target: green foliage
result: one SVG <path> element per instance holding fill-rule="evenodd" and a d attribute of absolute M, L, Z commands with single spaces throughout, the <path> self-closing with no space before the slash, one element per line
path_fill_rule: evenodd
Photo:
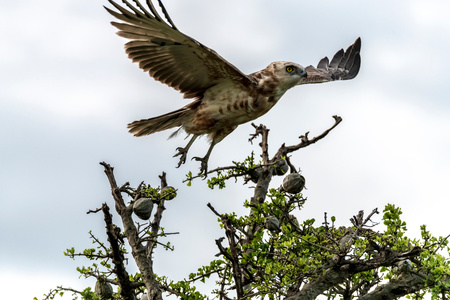
<path fill-rule="evenodd" d="M 172 187 L 165 187 L 165 188 L 161 190 L 160 187 L 155 188 L 150 186 L 148 184 L 142 192 L 144 197 L 152 199 L 153 201 L 158 203 L 161 200 L 171 200 L 177 196 L 177 194 L 176 190 Z"/>
<path fill-rule="evenodd" d="M 442 295 L 442 291 L 446 291 L 450 290 L 450 263 L 448 255 L 450 253 L 450 249 L 448 246 L 448 236 L 444 238 L 442 237 L 434 237 L 427 229 L 426 225 L 421 225 L 421 233 L 422 241 L 414 241 L 420 246 L 425 249 L 420 255 L 420 258 L 422 266 L 429 271 L 430 276 L 426 283 L 433 299 L 441 299 Z"/>
<path fill-rule="evenodd" d="M 226 174 L 220 171 L 218 171 L 216 176 L 211 178 L 207 180 L 208 187 L 213 190 L 216 185 L 219 189 L 222 189 L 226 187 L 225 182 L 229 175 L 230 176 L 232 172 L 230 171 L 226 172 L 228 173 Z"/>
<path fill-rule="evenodd" d="M 381 252 L 386 253 L 408 253 L 415 246 L 425 249 L 420 251 L 411 265 L 412 270 L 432 275 L 427 288 L 433 299 L 439 294 L 450 289 L 450 271 L 448 257 L 447 238 L 432 237 L 423 225 L 422 236 L 423 240 L 419 242 L 406 236 L 408 226 L 401 218 L 402 212 L 400 208 L 388 203 L 383 210 L 382 220 L 387 229 L 381 233 L 368 229 L 359 229 L 354 226 L 346 227 L 335 227 L 336 217 L 331 217 L 331 228 L 325 221 L 324 226 L 315 226 L 315 219 L 307 219 L 300 223 L 291 213 L 302 208 L 306 201 L 301 194 L 291 196 L 277 189 L 269 189 L 266 200 L 255 205 L 255 201 L 245 201 L 244 206 L 252 211 L 247 216 L 238 216 L 232 212 L 224 215 L 237 231 L 239 260 L 239 264 L 245 267 L 247 280 L 251 283 L 245 290 L 246 295 L 253 296 L 257 295 L 275 299 L 286 296 L 289 289 L 298 282 L 309 282 L 326 275 L 327 269 L 334 261 L 351 261 L 355 264 L 368 263 Z M 338 291 L 356 287 L 354 291 L 379 284 L 382 277 L 389 280 L 402 276 L 404 271 L 393 262 L 387 265 L 382 265 L 355 273 L 341 283 L 341 287 L 322 293 L 333 300 L 342 296 Z M 227 179 L 232 178 L 233 173 L 218 172 L 208 183 L 209 188 L 216 186 L 223 188 Z M 274 216 L 281 222 L 281 232 L 270 231 L 265 228 L 264 221 L 269 216 Z M 230 287 L 235 284 L 232 276 L 228 276 L 220 283 Z M 232 262 L 228 256 L 223 254 L 223 265 L 230 266 Z M 358 233 L 346 241 L 352 231 Z M 219 218 L 221 228 L 225 228 L 223 221 Z M 444 249 L 444 255 L 435 252 Z M 250 241 L 249 233 L 253 229 Z M 414 292 L 415 297 L 421 293 Z"/>
<path fill-rule="evenodd" d="M 154 188 L 149 185 L 145 187 L 144 191 L 143 191 L 146 198 L 155 199 L 159 199 L 160 193 L 160 188 Z"/>
<path fill-rule="evenodd" d="M 233 162 L 233 166 L 221 168 L 219 168 L 214 171 L 215 175 L 207 179 L 207 184 L 210 189 L 214 189 L 216 187 L 222 189 L 226 187 L 226 180 L 232 178 L 236 178 L 241 176 L 248 175 L 251 177 L 254 172 L 261 166 L 261 162 L 255 165 L 254 153 L 253 153 L 245 159 L 243 163 L 237 162 Z M 189 171 L 184 182 L 187 182 L 187 186 L 191 186 L 192 180 L 198 177 L 205 178 L 204 175 L 193 176 L 191 171 Z"/>
<path fill-rule="evenodd" d="M 191 186 L 192 184 L 193 176 L 191 171 L 190 170 L 186 176 L 185 182 L 187 182 L 187 186 Z"/>
<path fill-rule="evenodd" d="M 65 294 L 65 292 L 71 292 L 72 294 L 72 300 L 100 300 L 100 299 L 90 287 L 88 287 L 81 291 L 76 291 L 72 289 L 68 288 L 65 288 L 61 286 L 58 286 L 58 287 L 50 291 L 51 292 L 47 295 L 43 295 L 46 296 L 45 300 L 48 300 L 55 299 L 55 297 L 63 297 Z M 33 300 L 38 300 L 38 298 L 34 296 Z"/>
<path fill-rule="evenodd" d="M 198 300 L 202 300 L 207 298 L 206 296 L 197 291 L 195 286 L 193 286 L 191 282 L 184 280 L 175 282 L 170 280 L 166 277 L 164 276 L 161 277 L 157 276 L 157 279 L 163 286 L 168 287 L 180 297 L 180 299 Z"/>
<path fill-rule="evenodd" d="M 387 204 L 383 211 L 384 212 L 383 219 L 382 217 L 383 222 L 387 227 L 386 231 L 385 232 L 386 235 L 391 235 L 394 237 L 399 238 L 403 237 L 404 233 L 407 231 L 406 224 L 406 223 L 400 219 L 400 217 L 402 213 L 401 209 L 391 204 Z"/>
<path fill-rule="evenodd" d="M 226 215 L 236 229 L 240 231 L 239 240 L 247 238 L 245 228 L 258 228 L 253 233 L 253 240 L 238 246 L 238 250 L 241 254 L 240 264 L 246 266 L 251 275 L 252 287 L 256 288 L 259 294 L 274 297 L 280 295 L 284 295 L 295 279 L 307 275 L 318 275 L 321 267 L 332 254 L 324 250 L 324 245 L 330 244 L 323 227 L 312 227 L 316 220 L 312 219 L 305 220 L 301 225 L 291 213 L 294 209 L 302 207 L 305 201 L 300 194 L 293 196 L 287 196 L 285 192 L 274 189 L 270 189 L 267 195 L 269 199 L 260 204 L 255 205 L 246 200 L 245 206 L 251 209 L 252 213 L 246 216 L 237 216 L 233 213 Z M 267 216 L 275 216 L 281 222 L 281 233 L 270 232 L 263 226 Z M 234 283 L 230 279 L 229 286 Z"/>
<path fill-rule="evenodd" d="M 92 290 L 89 286 L 88 288 L 84 289 L 81 293 L 81 295 L 80 295 L 82 300 L 98 300 L 99 298 Z"/>
<path fill-rule="evenodd" d="M 211 264 L 207 266 L 203 266 L 199 268 L 198 268 L 197 272 L 189 274 L 189 281 L 199 281 L 205 284 L 205 280 L 211 276 L 213 274 L 222 271 L 225 267 L 225 261 L 223 260 L 214 260 L 209 263 Z"/>
<path fill-rule="evenodd" d="M 67 256 L 68 256 L 73 259 L 75 259 L 75 248 L 73 247 L 71 248 L 65 250 L 67 251 L 64 251 L 64 255 Z"/>
<path fill-rule="evenodd" d="M 88 248 L 84 249 L 81 253 L 77 253 L 74 247 L 66 249 L 64 255 L 69 257 L 73 259 L 77 256 L 82 256 L 94 262 L 90 266 L 77 267 L 77 271 L 78 271 L 80 275 L 86 278 L 90 277 L 94 275 L 108 277 L 113 271 L 113 267 L 111 264 L 110 249 L 108 248 L 96 238 L 93 236 L 92 232 L 89 232 L 91 236 L 92 242 L 98 246 L 95 248 Z M 122 253 L 127 254 L 125 247 L 121 244 L 120 249 Z"/>
<path fill-rule="evenodd" d="M 172 187 L 167 187 L 162 190 L 162 196 L 161 194 L 162 199 L 166 200 L 170 200 L 177 196 L 176 190 Z"/>

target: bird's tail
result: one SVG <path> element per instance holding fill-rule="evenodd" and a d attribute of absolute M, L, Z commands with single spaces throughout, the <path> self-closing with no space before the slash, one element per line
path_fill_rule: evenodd
<path fill-rule="evenodd" d="M 129 132 L 137 136 L 142 136 L 151 134 L 157 132 L 180 126 L 182 126 L 183 122 L 190 116 L 191 109 L 184 107 L 174 111 L 157 117 L 135 121 L 129 124 L 128 123 Z"/>

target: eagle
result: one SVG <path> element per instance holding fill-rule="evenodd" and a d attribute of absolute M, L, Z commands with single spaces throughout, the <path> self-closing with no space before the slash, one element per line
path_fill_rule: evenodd
<path fill-rule="evenodd" d="M 178 128 L 170 137 L 175 136 L 182 128 L 191 138 L 186 146 L 177 148 L 174 157 L 179 156 L 178 167 L 186 161 L 188 150 L 199 136 L 207 135 L 210 141 L 210 146 L 203 158 L 192 157 L 201 162 L 200 173 L 207 174 L 208 160 L 215 145 L 221 141 L 240 125 L 253 120 L 265 114 L 277 103 L 287 90 L 298 85 L 353 79 L 359 72 L 361 60 L 360 55 L 361 39 L 357 38 L 355 42 L 345 50 L 339 50 L 330 61 L 327 57 L 320 60 L 317 67 L 309 66 L 305 67 L 296 63 L 284 61 L 273 62 L 263 70 L 246 75 L 216 52 L 178 30 L 160 0 L 158 1 L 165 19 L 161 17 L 151 0 L 146 0 L 147 8 L 137 0 L 121 1 L 126 5 L 122 6 L 112 0 L 108 0 L 117 11 L 105 7 L 106 11 L 122 22 L 111 22 L 118 30 L 118 35 L 129 40 L 125 45 L 126 54 L 134 62 L 138 63 L 141 69 L 155 79 L 179 91 L 188 99 L 194 99 L 190 103 L 174 111 L 158 116 L 128 123 L 129 132 L 139 137 L 174 128 Z"/>

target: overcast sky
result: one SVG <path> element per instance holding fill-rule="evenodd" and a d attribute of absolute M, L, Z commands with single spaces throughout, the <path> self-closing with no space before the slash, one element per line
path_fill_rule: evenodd
<path fill-rule="evenodd" d="M 113 207 L 108 183 L 99 162 L 104 160 L 114 166 L 118 183 L 129 181 L 134 187 L 143 180 L 155 186 L 159 184 L 158 174 L 166 170 L 169 184 L 179 189 L 179 197 L 168 204 L 162 223 L 167 232 L 179 231 L 180 235 L 170 239 L 176 250 L 169 253 L 158 251 L 155 257 L 155 272 L 179 280 L 209 261 L 217 251 L 213 240 L 223 236 L 214 216 L 205 206 L 210 201 L 218 211 L 246 213 L 240 205 L 253 191 L 239 182 L 224 190 L 209 191 L 204 182 L 194 182 L 190 188 L 181 183 L 188 171 L 198 172 L 199 163 L 191 160 L 176 170 L 175 148 L 187 143 L 181 136 L 168 141 L 169 131 L 138 139 L 127 133 L 126 124 L 134 120 L 151 117 L 177 109 L 187 103 L 179 93 L 153 80 L 126 57 L 121 39 L 109 23 L 113 19 L 103 8 L 107 1 L 78 0 L 42 1 L 4 1 L 0 13 L 0 204 L 0 299 L 31 299 L 58 285 L 81 289 L 94 283 L 77 277 L 76 266 L 87 265 L 86 260 L 73 261 L 63 256 L 63 250 L 75 246 L 78 251 L 92 246 L 88 231 L 104 238 L 102 215 L 86 215 L 87 210 L 98 208 L 105 200 Z M 348 219 L 362 209 L 368 212 L 375 208 L 382 210 L 387 203 L 394 203 L 402 208 L 411 236 L 418 236 L 420 224 L 427 224 L 432 232 L 441 235 L 449 234 L 448 220 L 450 169 L 450 103 L 449 99 L 450 3 L 444 0 L 367 1 L 335 0 L 296 1 L 240 0 L 215 1 L 201 0 L 166 0 L 165 4 L 178 28 L 213 49 L 247 74 L 256 71 L 277 60 L 292 61 L 307 66 L 348 46 L 358 37 L 362 38 L 362 66 L 359 75 L 351 81 L 297 87 L 289 91 L 269 113 L 255 121 L 270 127 L 270 149 L 273 154 L 282 143 L 295 144 L 298 136 L 310 131 L 311 136 L 319 134 L 333 124 L 332 115 L 340 115 L 344 120 L 327 138 L 293 155 L 292 160 L 306 178 L 308 203 L 298 215 L 299 220 L 314 218 L 320 223 L 324 212 L 336 216 L 339 225 L 349 225 Z M 246 141 L 254 128 L 245 123 L 217 146 L 210 159 L 210 168 L 227 165 L 245 158 L 252 150 L 259 151 L 257 143 L 253 146 Z M 207 148 L 207 139 L 200 139 L 191 150 L 190 156 L 203 156 Z M 275 188 L 281 178 L 274 181 Z"/>

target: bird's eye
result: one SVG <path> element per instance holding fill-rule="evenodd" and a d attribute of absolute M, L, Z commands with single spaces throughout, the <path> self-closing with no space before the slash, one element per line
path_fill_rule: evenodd
<path fill-rule="evenodd" d="M 286 71 L 289 73 L 293 72 L 294 70 L 295 69 L 291 66 L 287 66 L 289 67 L 286 67 Z"/>

